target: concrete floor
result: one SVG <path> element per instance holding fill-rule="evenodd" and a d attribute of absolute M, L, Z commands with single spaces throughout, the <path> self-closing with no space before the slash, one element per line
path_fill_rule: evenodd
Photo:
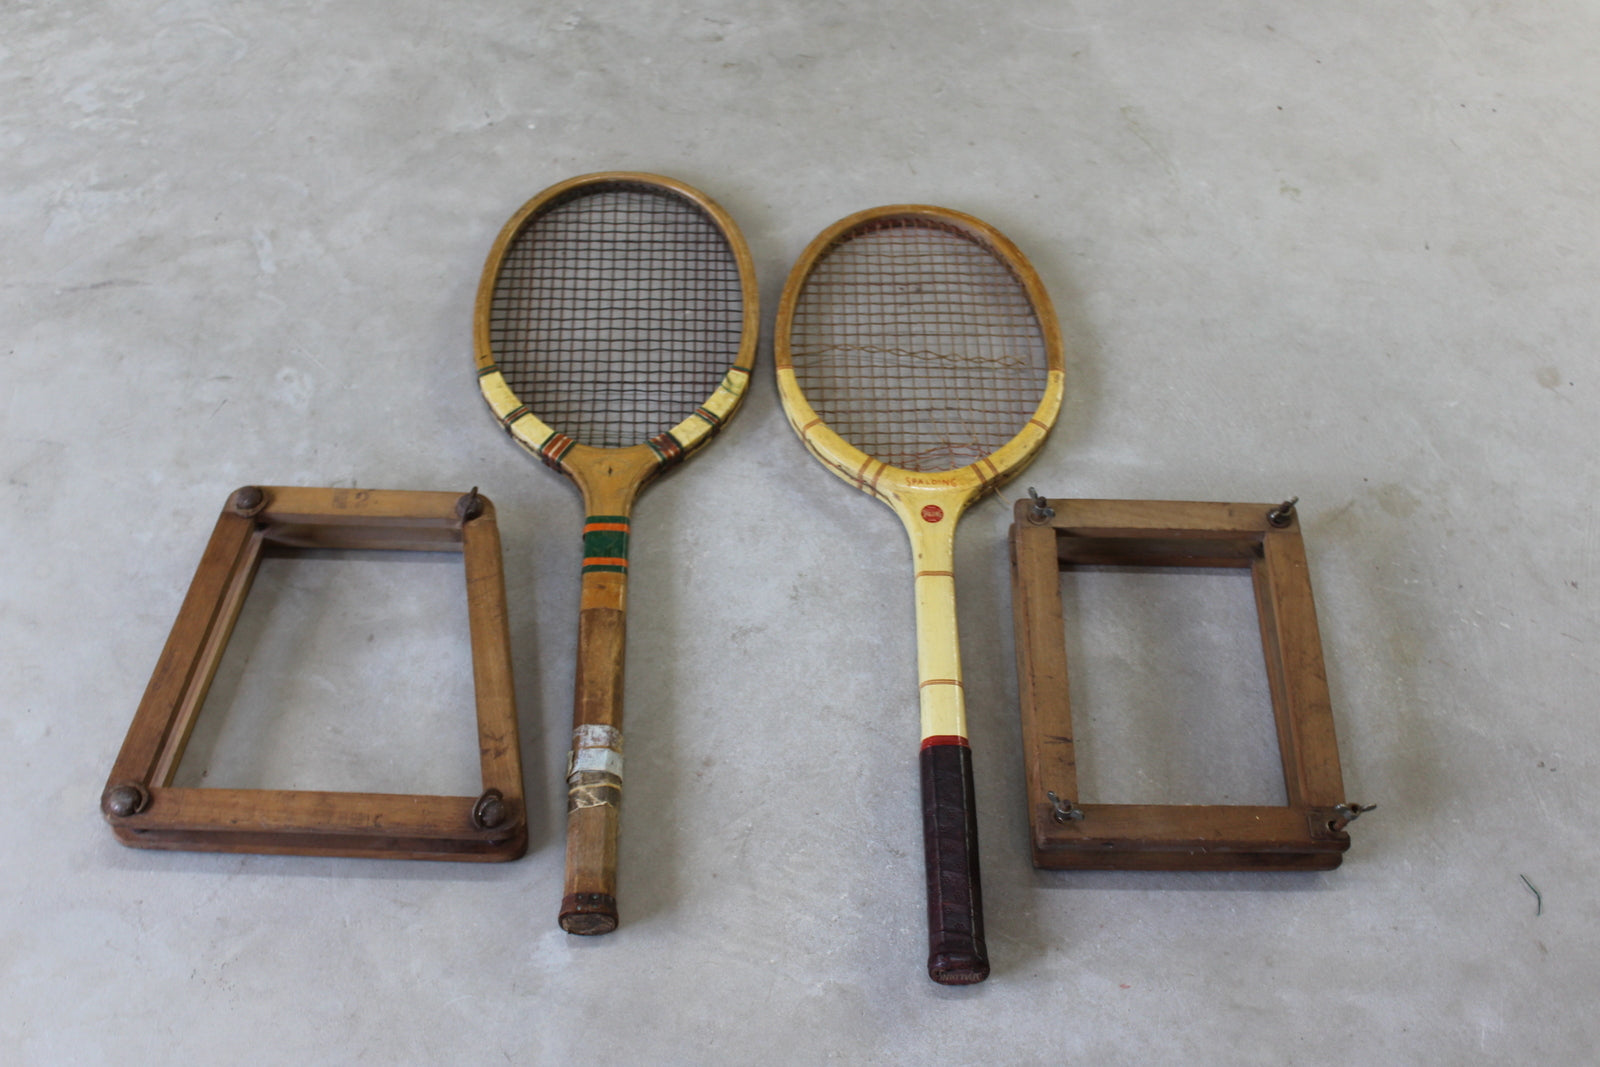
<path fill-rule="evenodd" d="M 1596 697 L 1600 376 L 1599 13 L 1582 2 L 1283 5 L 643 3 L 561 4 L 10 2 L 0 9 L 0 332 L 4 345 L 0 733 L 9 809 L 0 823 L 0 1058 L 9 1063 L 1574 1063 L 1594 1061 L 1600 976 Z M 635 516 L 621 926 L 606 939 L 574 940 L 556 928 L 581 513 L 576 493 L 501 434 L 478 395 L 469 350 L 473 294 L 490 240 L 519 203 L 557 179 L 613 167 L 660 171 L 706 189 L 740 221 L 758 263 L 769 322 L 786 268 L 816 231 L 848 212 L 884 202 L 935 202 L 986 217 L 1025 248 L 1053 293 L 1069 343 L 1068 400 L 1062 424 L 1023 482 L 966 517 L 957 560 L 994 977 L 978 988 L 942 989 L 925 978 L 910 557 L 894 518 L 811 462 L 783 422 L 765 342 L 753 395 L 715 447 L 647 492 Z M 219 508 L 244 483 L 483 490 L 497 502 L 505 545 L 533 842 L 525 860 L 500 866 L 156 853 L 119 846 L 96 810 L 100 791 Z M 1300 495 L 1349 797 L 1382 805 L 1357 825 L 1345 865 L 1327 874 L 1197 875 L 1035 872 L 1027 856 L 1004 537 L 1011 497 L 1029 483 L 1054 496 L 1266 501 Z M 372 561 L 281 561 L 182 773 L 198 783 L 473 789 L 459 565 L 422 558 L 384 570 Z M 1082 586 L 1087 787 L 1112 800 L 1279 796 L 1253 647 L 1227 644 L 1250 610 L 1241 587 L 1106 574 Z M 1212 659 L 1226 668 L 1200 686 L 1239 730 L 1175 715 L 1172 675 Z M 320 637 L 303 661 L 273 641 L 312 627 Z M 1172 645 L 1158 656 L 1115 639 L 1145 632 Z"/>

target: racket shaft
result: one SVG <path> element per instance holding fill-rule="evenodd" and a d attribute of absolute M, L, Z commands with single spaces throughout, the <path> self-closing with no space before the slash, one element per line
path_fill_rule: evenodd
<path fill-rule="evenodd" d="M 983 928 L 974 785 L 965 714 L 959 650 L 953 568 L 954 536 L 959 507 L 925 509 L 908 521 L 916 564 L 916 598 L 922 738 L 920 755 L 929 927 L 929 974 L 936 981 L 947 984 L 967 984 L 982 981 L 990 973 Z"/>
<path fill-rule="evenodd" d="M 627 546 L 629 522 L 625 507 L 611 507 L 615 514 L 590 514 L 586 521 L 571 755 L 569 759 L 566 865 L 560 925 L 571 934 L 607 933 L 617 925 L 616 881 L 622 777 L 622 728 L 626 624 Z"/>

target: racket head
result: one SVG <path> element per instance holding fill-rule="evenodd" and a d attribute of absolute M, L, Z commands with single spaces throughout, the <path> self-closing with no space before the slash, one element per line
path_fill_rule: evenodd
<path fill-rule="evenodd" d="M 759 301 L 753 261 L 737 224 L 716 202 L 685 183 L 656 174 L 618 171 L 582 175 L 549 187 L 524 204 L 505 224 L 490 250 L 477 293 L 474 328 L 475 357 L 481 389 L 495 416 L 518 443 L 550 466 L 570 476 L 621 451 L 650 452 L 657 461 L 653 476 L 704 446 L 741 406 L 756 353 L 759 328 Z"/>
<path fill-rule="evenodd" d="M 1060 411 L 1064 391 L 1063 346 L 1053 307 L 1040 278 L 1021 251 L 1001 232 L 974 216 L 930 205 L 887 205 L 847 216 L 817 235 L 792 267 L 780 299 L 774 349 L 780 395 L 791 425 L 812 453 L 838 476 L 889 504 L 905 518 L 931 495 L 963 505 L 1018 473 L 1041 448 Z"/>

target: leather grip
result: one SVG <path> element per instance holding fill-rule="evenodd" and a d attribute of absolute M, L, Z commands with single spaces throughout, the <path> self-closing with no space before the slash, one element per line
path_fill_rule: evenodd
<path fill-rule="evenodd" d="M 974 786 L 970 748 L 964 743 L 931 743 L 923 746 L 920 757 L 924 825 L 930 955 L 928 965 L 930 977 L 940 984 L 971 984 L 983 981 L 990 973 L 983 928 Z"/>

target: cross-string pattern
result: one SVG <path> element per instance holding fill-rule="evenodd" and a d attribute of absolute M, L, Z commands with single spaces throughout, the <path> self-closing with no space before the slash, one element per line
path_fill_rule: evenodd
<path fill-rule="evenodd" d="M 814 264 L 796 305 L 790 342 L 792 367 L 806 400 L 830 428 L 869 456 L 896 467 L 923 472 L 954 470 L 991 454 L 1015 436 L 1032 416 L 1045 390 L 1049 367 L 1042 329 L 1025 289 L 1006 261 L 966 231 L 928 219 L 908 216 L 874 220 L 841 236 Z"/>
<path fill-rule="evenodd" d="M 719 226 L 699 206 L 666 188 L 618 182 L 583 187 L 535 216 L 511 242 L 496 281 L 490 319 L 490 349 L 512 392 L 551 428 L 584 444 L 602 447 L 634 446 L 675 426 L 710 396 L 741 350 L 743 310 L 740 276 L 734 253 Z"/>

